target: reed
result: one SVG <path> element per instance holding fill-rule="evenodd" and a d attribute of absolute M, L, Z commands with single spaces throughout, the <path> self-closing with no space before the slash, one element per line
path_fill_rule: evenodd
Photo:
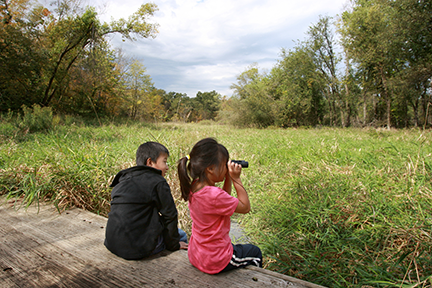
<path fill-rule="evenodd" d="M 138 123 L 108 124 L 98 127 L 79 125 L 58 125 L 47 132 L 37 132 L 18 136 L 6 122 L 0 138 L 0 193 L 24 206 L 36 201 L 52 201 L 62 210 L 74 205 L 105 216 L 109 211 L 110 191 L 108 187 L 117 171 L 134 165 L 136 148 L 145 141 L 158 141 L 170 149 L 169 163 L 171 167 L 166 177 L 171 187 L 179 211 L 181 227 L 190 233 L 190 221 L 187 204 L 181 200 L 176 171 L 176 162 L 190 151 L 195 142 L 205 137 L 214 137 L 228 148 L 231 158 L 249 160 L 249 168 L 243 170 L 242 177 L 253 207 L 251 213 L 237 217 L 251 240 L 263 249 L 266 268 L 329 287 L 431 287 L 432 263 L 432 165 L 431 132 L 418 130 L 336 129 L 239 129 L 223 125 L 207 124 L 142 124 Z"/>

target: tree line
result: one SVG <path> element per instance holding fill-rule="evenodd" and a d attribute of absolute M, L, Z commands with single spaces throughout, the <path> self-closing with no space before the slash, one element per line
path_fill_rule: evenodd
<path fill-rule="evenodd" d="M 17 111 L 36 105 L 52 108 L 55 113 L 96 116 L 127 117 L 149 121 L 178 121 L 223 120 L 237 125 L 262 127 L 273 126 L 283 127 L 320 125 L 346 127 L 350 126 L 429 127 L 432 122 L 431 76 L 432 72 L 432 4 L 425 0 L 351 0 L 348 7 L 338 17 L 322 16 L 308 28 L 305 40 L 298 40 L 292 49 L 282 49 L 277 64 L 269 71 L 262 73 L 254 63 L 237 77 L 236 83 L 232 83 L 233 97 L 227 98 L 214 91 L 197 93 L 194 98 L 182 93 L 164 91 L 155 87 L 142 62 L 126 57 L 121 50 L 113 50 L 106 39 L 107 35 L 117 33 L 127 40 L 156 37 L 158 25 L 149 22 L 157 8 L 155 4 L 144 4 L 128 18 L 101 24 L 94 7 L 81 8 L 78 0 L 59 0 L 49 9 L 29 0 L 0 0 L 0 102 L 0 112 Z"/>
<path fill-rule="evenodd" d="M 232 120 L 241 125 L 252 124 L 263 127 L 271 125 L 286 127 L 303 125 L 308 126 L 324 125 L 346 127 L 353 125 L 360 126 L 406 127 L 415 126 L 429 127 L 432 122 L 431 99 L 432 53 L 432 2 L 425 0 L 351 0 L 348 8 L 338 17 L 321 16 L 318 22 L 310 26 L 305 40 L 297 42 L 294 48 L 289 50 L 282 49 L 279 62 L 267 73 L 259 73 L 257 65 L 253 65 L 237 77 L 237 82 L 230 87 L 235 91 L 231 106 L 241 113 Z"/>

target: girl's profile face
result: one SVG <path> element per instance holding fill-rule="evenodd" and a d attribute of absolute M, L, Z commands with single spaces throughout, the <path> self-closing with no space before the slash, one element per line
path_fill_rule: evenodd
<path fill-rule="evenodd" d="M 213 165 L 211 167 L 210 166 L 208 171 L 207 178 L 210 180 L 209 185 L 213 185 L 216 183 L 224 181 L 227 171 L 227 166 L 225 161 L 221 161 L 223 162 L 218 166 L 217 167 Z"/>
<path fill-rule="evenodd" d="M 217 170 L 218 178 L 216 182 L 219 182 L 224 181 L 225 177 L 227 173 L 227 159 L 225 159 L 221 161 Z"/>
<path fill-rule="evenodd" d="M 218 182 L 224 181 L 227 171 L 227 168 L 226 161 L 222 161 L 224 162 L 220 164 L 219 169 L 220 175 L 219 173 L 220 180 Z"/>

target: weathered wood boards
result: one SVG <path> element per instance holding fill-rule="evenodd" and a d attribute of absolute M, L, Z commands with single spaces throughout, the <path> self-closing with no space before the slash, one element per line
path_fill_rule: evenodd
<path fill-rule="evenodd" d="M 18 210 L 13 209 L 7 204 L 2 204 L 0 210 L 0 287 L 226 287 L 306 287 L 315 288 L 320 286 L 297 279 L 255 267 L 241 269 L 218 275 L 207 275 L 194 268 L 188 261 L 186 251 L 164 252 L 152 258 L 138 261 L 128 261 L 118 257 L 109 252 L 103 244 L 106 223 L 107 219 L 89 212 L 74 208 L 60 214 L 53 207 L 42 205 L 40 207 L 32 206 L 26 210 L 22 208 Z"/>

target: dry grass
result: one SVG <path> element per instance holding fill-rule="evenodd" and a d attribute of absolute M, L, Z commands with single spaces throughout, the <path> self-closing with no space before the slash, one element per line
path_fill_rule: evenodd
<path fill-rule="evenodd" d="M 147 141 L 159 141 L 170 149 L 170 168 L 166 178 L 171 188 L 179 213 L 180 227 L 189 233 L 191 225 L 187 204 L 181 199 L 176 172 L 176 161 L 188 153 L 196 142 L 205 137 L 215 137 L 229 149 L 232 158 L 249 160 L 250 168 L 243 170 L 243 182 L 251 197 L 252 213 L 238 217 L 250 239 L 260 246 L 266 257 L 266 268 L 330 287 L 431 287 L 432 263 L 432 164 L 432 133 L 413 130 L 396 130 L 388 131 L 349 129 L 237 129 L 229 126 L 169 124 L 148 126 L 139 124 L 118 126 L 110 125 L 96 128 L 81 126 L 59 126 L 51 133 L 26 134 L 24 138 L 0 137 L 0 194 L 6 194 L 11 199 L 21 200 L 25 205 L 33 201 L 53 201 L 61 210 L 71 206 L 77 206 L 106 216 L 109 211 L 110 191 L 108 186 L 117 172 L 134 165 L 135 152 L 140 143 Z"/>

